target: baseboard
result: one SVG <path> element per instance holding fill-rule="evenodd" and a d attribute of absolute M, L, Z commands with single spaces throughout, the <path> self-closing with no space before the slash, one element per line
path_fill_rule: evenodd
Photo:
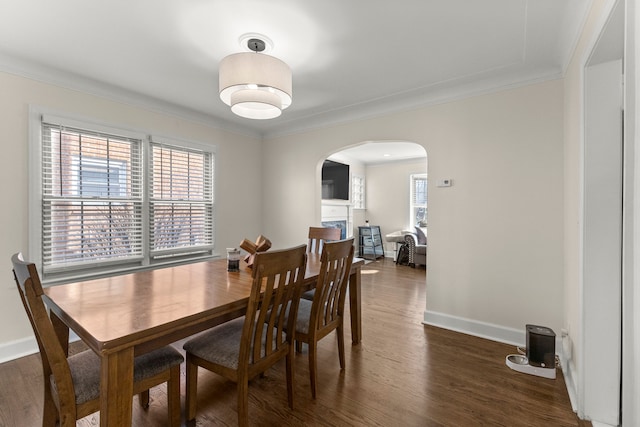
<path fill-rule="evenodd" d="M 39 352 L 37 342 L 34 337 L 29 337 L 1 344 L 0 345 L 0 363 L 2 363 Z"/>
<path fill-rule="evenodd" d="M 516 346 L 525 346 L 526 334 L 523 324 L 523 329 L 521 330 L 510 328 L 460 317 L 427 310 L 424 313 L 424 324 L 435 326 L 483 338 Z"/>
<path fill-rule="evenodd" d="M 0 363 L 6 362 L 40 352 L 36 340 L 34 336 L 25 338 L 0 344 Z M 79 340 L 79 338 L 74 332 L 70 330 L 69 341 L 72 342 Z"/>
<path fill-rule="evenodd" d="M 498 342 L 526 347 L 526 332 L 523 326 L 522 330 L 510 328 L 488 323 L 427 310 L 424 313 L 424 319 L 423 323 L 426 324 Z M 575 379 L 577 378 L 574 364 L 566 360 L 561 344 L 560 337 L 556 337 L 556 354 L 558 355 L 565 382 L 573 411 L 576 412 L 576 386 Z"/>
<path fill-rule="evenodd" d="M 523 324 L 522 330 L 518 329 L 510 328 L 466 318 L 425 310 L 423 323 L 429 325 L 435 326 L 498 342 L 526 347 L 526 331 Z M 556 336 L 555 350 L 561 361 L 561 366 L 565 366 L 565 358 L 562 349 L 561 336 Z"/>
<path fill-rule="evenodd" d="M 573 411 L 577 413 L 577 394 L 575 364 L 571 361 L 567 361 L 566 358 L 561 355 L 561 366 L 565 382 Z M 595 427 L 595 423 L 593 426 Z"/>

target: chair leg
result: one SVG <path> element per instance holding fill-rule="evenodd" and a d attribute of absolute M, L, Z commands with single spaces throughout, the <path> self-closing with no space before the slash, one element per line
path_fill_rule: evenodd
<path fill-rule="evenodd" d="M 59 415 L 55 403 L 51 394 L 50 388 L 46 383 L 45 386 L 43 413 L 43 419 L 42 423 L 43 427 L 55 427 L 59 420 Z M 45 382 L 49 379 L 45 378 Z"/>
<path fill-rule="evenodd" d="M 186 420 L 189 421 L 194 420 L 196 412 L 196 402 L 197 398 L 196 394 L 197 390 L 197 381 L 198 367 L 191 359 L 191 355 L 187 352 L 186 367 L 186 396 L 185 400 L 186 414 Z"/>
<path fill-rule="evenodd" d="M 241 427 L 248 427 L 249 423 L 248 410 L 248 380 L 246 376 L 243 378 L 239 378 L 237 383 L 238 419 L 238 425 Z"/>
<path fill-rule="evenodd" d="M 144 391 L 140 393 L 139 393 L 138 397 L 140 405 L 140 406 L 146 410 L 149 408 L 150 396 L 150 392 L 148 389 Z"/>
<path fill-rule="evenodd" d="M 175 365 L 170 370 L 170 378 L 167 383 L 168 414 L 170 426 L 173 427 L 180 427 L 181 419 L 180 387 L 180 365 Z"/>
<path fill-rule="evenodd" d="M 310 374 L 310 383 L 313 400 L 316 398 L 316 393 L 317 371 L 317 360 L 316 356 L 317 350 L 317 343 L 314 339 L 310 339 L 308 345 L 309 368 Z"/>
<path fill-rule="evenodd" d="M 345 369 L 345 353 L 344 330 L 343 325 L 342 323 L 337 327 L 336 331 L 338 343 L 339 356 L 339 360 L 341 369 Z"/>
<path fill-rule="evenodd" d="M 296 340 L 296 351 L 297 353 L 301 353 L 302 351 L 302 341 Z"/>
<path fill-rule="evenodd" d="M 293 410 L 294 408 L 294 362 L 294 355 L 293 346 L 291 346 L 289 352 L 286 357 L 286 371 L 287 393 L 289 407 Z"/>

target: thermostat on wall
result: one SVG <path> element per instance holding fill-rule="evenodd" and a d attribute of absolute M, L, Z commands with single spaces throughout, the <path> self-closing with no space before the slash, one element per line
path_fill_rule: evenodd
<path fill-rule="evenodd" d="M 437 187 L 450 187 L 452 184 L 452 179 L 446 178 L 445 179 L 441 179 L 437 181 Z"/>

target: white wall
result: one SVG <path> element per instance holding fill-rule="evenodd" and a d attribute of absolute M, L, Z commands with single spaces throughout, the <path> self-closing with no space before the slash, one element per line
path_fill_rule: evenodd
<path fill-rule="evenodd" d="M 262 187 L 265 199 L 264 228 L 268 236 L 282 246 L 300 243 L 310 223 L 318 223 L 320 196 L 315 185 L 318 162 L 329 154 L 364 141 L 399 140 L 416 142 L 424 147 L 429 156 L 429 237 L 430 255 L 425 318 L 430 322 L 491 336 L 500 340 L 524 343 L 525 323 L 541 324 L 559 331 L 563 324 L 563 112 L 563 81 L 557 80 L 367 120 L 280 137 L 264 141 L 264 163 L 270 165 L 274 173 L 265 174 Z M 448 188 L 435 188 L 433 183 L 442 178 L 452 178 L 454 185 Z"/>
<path fill-rule="evenodd" d="M 172 137 L 213 144 L 217 147 L 216 178 L 216 205 L 218 226 L 216 230 L 216 246 L 224 254 L 224 248 L 237 246 L 244 237 L 254 238 L 262 232 L 261 215 L 263 201 L 260 184 L 262 172 L 262 148 L 258 139 L 225 132 L 203 124 L 73 91 L 0 72 L 0 87 L 2 91 L 0 98 L 0 116 L 2 120 L 2 146 L 4 155 L 0 159 L 0 180 L 4 183 L 1 192 L 6 207 L 0 211 L 0 264 L 4 279 L 0 284 L 0 360 L 36 350 L 29 324 L 20 301 L 11 272 L 10 258 L 13 253 L 27 250 L 29 233 L 27 208 L 28 200 L 28 105 L 33 104 L 78 116 L 91 118 L 110 124 L 134 128 Z"/>

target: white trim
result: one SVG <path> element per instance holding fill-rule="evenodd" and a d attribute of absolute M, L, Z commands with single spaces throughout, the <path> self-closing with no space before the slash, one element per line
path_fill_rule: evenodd
<path fill-rule="evenodd" d="M 31 335 L 28 337 L 0 344 L 0 364 L 34 354 L 39 353 L 38 345 L 35 336 Z M 79 337 L 71 330 L 69 330 L 69 343 L 74 342 L 79 340 Z"/>
<path fill-rule="evenodd" d="M 474 336 L 517 346 L 521 346 L 525 345 L 526 335 L 524 328 L 521 330 L 488 323 L 429 310 L 425 310 L 423 323 L 429 325 L 435 326 L 454 331 L 463 333 Z M 558 344 L 555 349 L 559 349 Z"/>
<path fill-rule="evenodd" d="M 13 360 L 39 352 L 37 342 L 34 336 L 29 337 L 0 344 L 0 363 L 2 363 Z"/>
<path fill-rule="evenodd" d="M 524 328 L 522 330 L 510 328 L 498 325 L 427 310 L 425 310 L 423 323 L 429 325 L 438 327 L 494 341 L 517 346 L 526 346 L 526 332 Z M 561 366 L 565 380 L 565 384 L 570 398 L 572 409 L 576 411 L 575 377 L 576 378 L 575 368 L 571 368 L 567 369 L 562 361 L 566 360 L 563 349 L 560 335 L 556 334 L 555 350 L 561 362 Z"/>
<path fill-rule="evenodd" d="M 552 66 L 523 75 L 496 76 L 493 70 L 486 70 L 483 78 L 476 82 L 470 82 L 464 77 L 433 86 L 424 87 L 359 104 L 355 104 L 316 114 L 308 117 L 288 120 L 284 118 L 262 130 L 252 129 L 208 113 L 127 90 L 120 87 L 85 77 L 43 66 L 11 55 L 0 53 L 0 71 L 47 84 L 96 96 L 109 100 L 189 120 L 203 125 L 246 136 L 268 139 L 384 116 L 418 109 L 534 84 L 563 78 L 565 73 L 560 66 Z"/>
<path fill-rule="evenodd" d="M 39 118 L 40 124 L 44 123 L 66 127 L 93 132 L 103 133 L 115 136 L 133 139 L 142 140 L 146 139 L 146 134 L 144 132 L 138 131 L 125 127 L 114 127 L 97 120 L 93 120 L 89 118 L 82 118 L 69 115 L 58 115 L 42 112 Z M 38 111 L 41 109 L 34 106 L 34 111 Z"/>
<path fill-rule="evenodd" d="M 494 341 L 517 346 L 526 346 L 526 332 L 524 328 L 520 329 L 515 329 L 480 321 L 428 310 L 425 310 L 423 323 L 429 325 L 438 327 Z M 564 359 L 562 352 L 561 338 L 557 333 L 555 346 L 556 354 L 560 357 L 560 361 Z"/>
<path fill-rule="evenodd" d="M 215 155 L 217 150 L 217 145 L 204 143 L 181 138 L 179 139 L 174 137 L 159 135 L 154 133 L 149 136 L 150 141 L 153 143 L 165 145 L 173 146 L 181 148 L 188 148 L 205 152 L 211 153 Z"/>
<path fill-rule="evenodd" d="M 29 227 L 28 242 L 28 249 L 27 253 L 23 253 L 24 258 L 30 260 L 38 266 L 42 266 L 41 246 L 42 236 L 42 211 L 41 206 L 42 184 L 41 179 L 28 179 L 28 223 Z M 42 164 L 42 123 L 41 119 L 44 111 L 40 107 L 29 105 L 28 130 L 28 176 L 34 176 L 34 167 L 39 169 Z M 37 177 L 41 176 L 42 171 L 37 169 Z"/>
<path fill-rule="evenodd" d="M 592 427 L 614 427 L 614 426 L 607 424 L 591 420 Z"/>
<path fill-rule="evenodd" d="M 577 387 L 576 383 L 577 375 L 576 367 L 572 360 L 568 361 L 566 355 L 562 353 L 560 354 L 561 366 L 563 373 L 564 378 L 571 405 L 574 412 L 577 412 Z"/>
<path fill-rule="evenodd" d="M 90 78 L 40 65 L 33 62 L 0 52 L 0 71 L 65 89 L 77 91 L 112 101 L 192 121 L 199 124 L 251 137 L 260 137 L 260 133 L 211 114 L 142 94 Z"/>
<path fill-rule="evenodd" d="M 592 55 L 601 37 L 613 10 L 617 0 L 605 0 L 601 8 L 602 12 L 596 17 L 590 37 L 585 43 L 585 47 L 579 59 L 579 102 L 578 106 L 579 128 L 578 132 L 579 150 L 578 169 L 579 183 L 578 206 L 579 229 L 578 242 L 579 249 L 578 260 L 578 287 L 579 291 L 578 314 L 578 321 L 580 328 L 578 334 L 580 338 L 576 347 L 580 364 L 576 365 L 574 356 L 571 361 L 570 370 L 573 376 L 571 384 L 574 388 L 569 391 L 569 395 L 575 395 L 575 411 L 580 419 L 585 419 L 589 410 L 586 406 L 586 396 L 585 381 L 587 367 L 585 363 L 585 340 L 587 340 L 585 303 L 585 245 L 585 149 L 586 135 L 585 131 L 586 121 L 586 70 Z M 589 8 L 593 6 L 593 1 Z"/>

